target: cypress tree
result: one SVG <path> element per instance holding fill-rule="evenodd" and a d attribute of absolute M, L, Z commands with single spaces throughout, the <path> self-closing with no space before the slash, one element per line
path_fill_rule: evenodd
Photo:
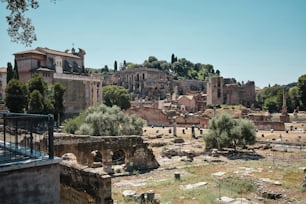
<path fill-rule="evenodd" d="M 12 65 L 9 61 L 7 64 L 7 84 L 8 84 L 10 80 L 14 78 L 14 73 Z"/>
<path fill-rule="evenodd" d="M 114 66 L 114 72 L 117 72 L 117 61 L 115 59 Z"/>
<path fill-rule="evenodd" d="M 19 80 L 18 66 L 17 63 L 16 58 L 14 61 L 14 78 L 18 80 Z"/>

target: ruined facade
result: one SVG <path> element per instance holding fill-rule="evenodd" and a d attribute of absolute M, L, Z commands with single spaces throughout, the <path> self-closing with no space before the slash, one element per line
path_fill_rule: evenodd
<path fill-rule="evenodd" d="M 150 100 L 157 100 L 166 98 L 167 94 L 172 92 L 172 77 L 165 72 L 157 69 L 149 68 L 136 68 L 134 69 L 129 69 L 118 72 L 116 72 L 114 78 L 110 79 L 110 83 L 125 87 L 134 97 L 142 98 L 146 98 L 146 97 Z"/>
<path fill-rule="evenodd" d="M 206 92 L 206 86 L 207 82 L 206 81 L 198 80 L 175 80 L 174 82 L 173 80 L 174 86 L 177 86 L 179 96 L 180 95 L 188 95 L 195 94 L 201 92 Z"/>
<path fill-rule="evenodd" d="M 241 85 L 237 83 L 235 79 L 223 79 L 223 77 L 211 77 L 208 82 L 207 85 L 207 105 L 224 104 L 232 105 L 236 105 L 241 104 L 246 106 L 249 107 L 255 102 L 256 95 L 255 90 L 255 84 L 253 81 L 249 81 L 246 83 Z"/>
<path fill-rule="evenodd" d="M 102 98 L 101 93 L 102 79 L 98 76 L 88 75 L 84 74 L 84 69 L 85 51 L 79 48 L 77 53 L 73 47 L 71 51 L 67 50 L 63 52 L 46 48 L 37 47 L 36 49 L 15 53 L 15 59 L 17 63 L 20 81 L 21 80 L 25 82 L 31 79 L 34 74 L 40 74 L 49 85 L 55 82 L 63 84 L 66 88 L 64 95 L 64 100 L 65 112 L 71 114 L 78 113 L 90 106 L 101 103 Z"/>
<path fill-rule="evenodd" d="M 86 165 L 90 167 L 94 167 L 94 162 L 96 162 L 95 155 L 98 154 L 100 159 L 101 164 L 103 168 L 106 173 L 113 173 L 112 165 L 118 164 L 119 163 L 124 165 L 127 171 L 140 170 L 145 170 L 158 168 L 159 166 L 152 151 L 140 136 L 90 136 L 63 135 L 59 136 L 55 136 L 54 145 L 54 149 L 55 155 L 60 156 L 64 155 L 66 153 L 73 153 L 76 157 L 78 163 L 81 164 Z M 93 151 L 97 153 L 93 154 Z"/>

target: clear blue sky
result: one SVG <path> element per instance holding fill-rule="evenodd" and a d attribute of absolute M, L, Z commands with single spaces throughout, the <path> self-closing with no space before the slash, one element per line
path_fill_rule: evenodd
<path fill-rule="evenodd" d="M 298 77 L 306 73 L 306 0 L 150 0 L 77 0 L 58 0 L 55 4 L 48 0 L 40 0 L 40 7 L 36 10 L 28 12 L 35 26 L 38 39 L 31 47 L 25 47 L 11 42 L 6 32 L 7 26 L 5 17 L 8 13 L 4 3 L 0 3 L 0 54 L 0 66 L 5 66 L 8 61 L 13 62 L 13 53 L 41 46 L 63 51 L 73 47 L 86 49 L 85 67 L 101 68 L 106 65 L 113 69 L 114 60 L 141 63 L 149 56 L 155 56 L 159 59 L 170 61 L 172 52 L 179 58 L 183 57 L 193 62 L 205 63 L 214 65 L 215 69 L 219 69 L 223 77 L 233 77 L 240 81 L 254 80 L 257 86 L 262 87 L 277 84 L 285 84 L 297 81 Z"/>

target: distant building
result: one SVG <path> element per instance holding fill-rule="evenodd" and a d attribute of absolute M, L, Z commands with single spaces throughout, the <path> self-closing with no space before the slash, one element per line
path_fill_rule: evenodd
<path fill-rule="evenodd" d="M 15 53 L 15 59 L 17 63 L 20 81 L 21 80 L 25 82 L 31 79 L 34 74 L 36 73 L 42 76 L 48 84 L 58 82 L 64 85 L 66 89 L 64 96 L 64 100 L 65 112 L 71 114 L 78 113 L 90 106 L 94 106 L 100 103 L 102 98 L 101 93 L 102 80 L 101 80 L 100 76 L 88 75 L 84 72 L 85 51 L 79 48 L 77 53 L 74 48 L 63 52 L 46 48 L 37 47 L 36 49 Z"/>
<path fill-rule="evenodd" d="M 82 68 L 84 68 L 84 57 L 86 53 L 83 49 L 79 49 L 79 52 L 75 52 L 73 47 L 70 53 L 68 49 L 64 52 L 50 49 L 46 48 L 37 47 L 36 49 L 24 51 L 22 52 L 14 53 L 18 68 L 19 76 L 20 80 L 25 81 L 30 80 L 34 72 L 38 72 L 42 71 L 43 73 L 47 69 L 56 73 L 82 73 Z"/>
<path fill-rule="evenodd" d="M 207 105 L 221 104 L 236 105 L 241 104 L 246 106 L 249 107 L 255 102 L 256 95 L 255 90 L 255 83 L 252 81 L 248 81 L 247 83 L 243 84 L 238 84 L 235 79 L 229 78 L 231 79 L 223 79 L 223 77 L 211 77 L 208 82 L 207 85 Z"/>
<path fill-rule="evenodd" d="M 196 107 L 196 103 L 195 99 L 193 95 L 182 95 L 178 97 L 177 102 L 177 103 L 182 111 L 193 112 L 195 112 Z"/>
<path fill-rule="evenodd" d="M 114 73 L 114 77 L 111 81 L 111 83 L 125 87 L 130 93 L 133 93 L 134 97 L 144 98 L 146 97 L 150 100 L 157 100 L 166 98 L 167 94 L 172 92 L 172 77 L 165 72 L 157 69 L 149 68 L 135 68 L 133 69 L 129 69 Z"/>

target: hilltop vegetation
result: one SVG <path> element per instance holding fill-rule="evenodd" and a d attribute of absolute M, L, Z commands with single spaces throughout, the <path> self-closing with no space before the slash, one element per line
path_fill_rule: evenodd
<path fill-rule="evenodd" d="M 302 110 L 306 110 L 306 74 L 299 77 L 296 83 L 291 83 L 287 85 L 275 85 L 266 87 L 261 90 L 257 93 L 255 107 L 261 109 L 266 110 L 272 113 L 275 112 L 281 112 L 283 104 L 283 95 L 285 95 L 287 108 L 289 113 L 290 112 Z"/>
<path fill-rule="evenodd" d="M 215 70 L 214 66 L 210 64 L 194 63 L 190 61 L 185 58 L 178 58 L 173 54 L 172 54 L 170 63 L 165 60 L 160 60 L 153 56 L 149 56 L 142 64 L 138 64 L 131 62 L 127 62 L 124 60 L 119 66 L 119 71 L 129 69 L 144 68 L 142 67 L 148 68 L 152 68 L 162 70 L 172 75 L 173 75 L 174 79 L 181 80 L 187 79 L 200 80 L 206 80 L 212 76 L 220 76 L 220 70 Z M 87 72 L 100 73 L 104 73 L 102 74 L 111 73 L 118 71 L 118 64 L 115 60 L 113 69 L 111 69 L 106 65 L 102 68 L 96 69 L 90 68 L 86 68 Z"/>

